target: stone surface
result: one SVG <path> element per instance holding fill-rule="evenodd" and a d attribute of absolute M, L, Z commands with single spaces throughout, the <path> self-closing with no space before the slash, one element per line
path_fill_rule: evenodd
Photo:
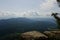
<path fill-rule="evenodd" d="M 60 31 L 45 31 L 44 33 L 51 39 L 60 40 Z"/>
<path fill-rule="evenodd" d="M 36 31 L 29 31 L 31 32 L 26 32 L 21 34 L 21 38 L 23 39 L 20 40 L 47 40 L 49 38 L 47 36 L 40 32 Z"/>

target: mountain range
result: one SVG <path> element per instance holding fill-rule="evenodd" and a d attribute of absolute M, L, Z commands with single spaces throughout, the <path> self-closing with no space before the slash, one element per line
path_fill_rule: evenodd
<path fill-rule="evenodd" d="M 38 31 L 44 31 L 49 29 L 50 28 L 58 28 L 56 26 L 56 22 L 52 19 L 47 18 L 43 19 L 45 18 L 13 18 L 9 19 L 4 19 L 0 20 L 0 36 L 3 36 L 7 34 L 19 32 L 23 32 L 35 30 Z"/>

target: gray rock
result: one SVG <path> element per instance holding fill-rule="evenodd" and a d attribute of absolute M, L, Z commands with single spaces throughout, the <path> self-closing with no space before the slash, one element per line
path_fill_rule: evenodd
<path fill-rule="evenodd" d="M 36 31 L 29 31 L 31 32 L 26 32 L 21 34 L 21 40 L 47 40 L 49 38 L 47 36 L 40 32 Z"/>
<path fill-rule="evenodd" d="M 60 31 L 46 31 L 44 32 L 50 39 L 55 40 L 60 40 Z"/>

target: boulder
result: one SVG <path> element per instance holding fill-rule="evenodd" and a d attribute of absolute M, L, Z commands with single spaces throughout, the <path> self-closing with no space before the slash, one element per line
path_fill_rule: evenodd
<path fill-rule="evenodd" d="M 36 31 L 32 31 L 28 32 L 22 33 L 20 37 L 21 37 L 21 40 L 47 40 L 49 38 L 47 36 L 40 32 Z"/>
<path fill-rule="evenodd" d="M 52 39 L 59 40 L 60 40 L 60 31 L 46 31 L 43 33 L 49 37 L 47 38 L 54 40 Z"/>

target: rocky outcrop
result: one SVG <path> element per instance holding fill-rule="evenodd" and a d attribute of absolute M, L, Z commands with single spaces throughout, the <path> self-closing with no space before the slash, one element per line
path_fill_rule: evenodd
<path fill-rule="evenodd" d="M 37 31 L 29 31 L 31 32 L 26 32 L 21 34 L 21 40 L 48 40 L 48 37 L 42 33 L 41 33 Z"/>
<path fill-rule="evenodd" d="M 48 36 L 48 39 L 53 40 L 60 40 L 60 31 L 45 31 L 44 34 Z"/>
<path fill-rule="evenodd" d="M 21 40 L 60 40 L 60 30 L 55 31 L 57 30 L 53 31 L 52 30 L 50 31 L 46 31 L 43 33 L 37 31 L 33 31 L 27 32 L 21 34 Z"/>
<path fill-rule="evenodd" d="M 60 40 L 60 30 L 54 31 L 50 30 L 52 31 L 46 31 L 42 33 L 37 31 L 32 31 L 21 33 L 15 33 L 7 35 L 5 35 L 5 36 L 0 38 L 0 40 Z"/>

